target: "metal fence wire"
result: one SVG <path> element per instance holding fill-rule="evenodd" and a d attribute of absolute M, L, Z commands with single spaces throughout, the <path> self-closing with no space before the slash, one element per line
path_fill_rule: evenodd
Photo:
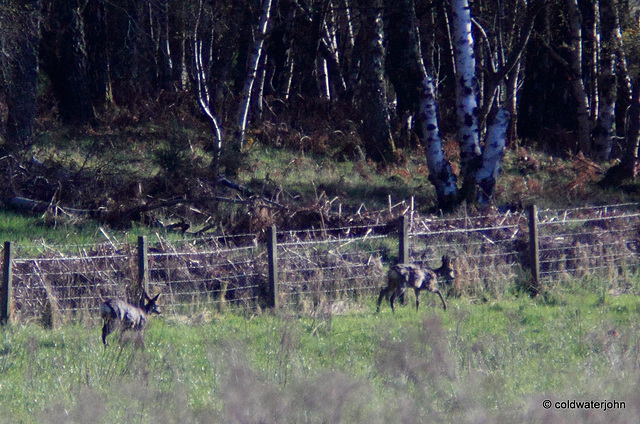
<path fill-rule="evenodd" d="M 278 304 L 284 307 L 312 309 L 322 304 L 353 302 L 378 294 L 385 281 L 385 269 L 398 259 L 399 233 L 393 225 L 372 225 L 302 231 L 277 231 Z M 269 265 L 264 233 L 234 236 L 218 236 L 171 241 L 155 237 L 146 247 L 146 283 L 150 293 L 162 293 L 164 313 L 187 314 L 209 307 L 220 307 L 228 304 L 252 307 L 265 305 L 264 299 L 269 290 Z M 52 305 L 62 313 L 73 315 L 95 315 L 101 301 L 109 297 L 131 298 L 140 281 L 139 251 L 135 243 L 105 243 L 65 246 L 52 246 L 42 243 L 15 247 L 10 264 L 13 319 L 19 322 L 36 318 Z M 531 216 L 517 211 L 479 216 L 433 218 L 412 216 L 407 235 L 409 261 L 436 268 L 445 254 L 453 259 L 458 276 L 447 292 L 472 296 L 489 294 L 500 295 L 521 281 L 531 278 L 530 236 L 528 227 Z M 609 282 L 611 289 L 622 291 L 636 290 L 640 247 L 640 204 L 633 203 L 597 207 L 538 211 L 536 218 L 541 283 L 551 286 L 573 279 L 602 278 Z"/>
<path fill-rule="evenodd" d="M 33 254 L 34 246 L 24 246 L 19 250 L 18 255 L 12 262 L 13 270 L 12 287 L 14 320 L 24 321 L 38 317 L 47 306 L 53 304 L 62 312 L 76 314 L 85 312 L 92 313 L 97 312 L 102 299 L 110 297 L 127 297 L 126 288 L 130 286 L 131 276 L 136 275 L 135 252 L 129 244 L 114 245 L 105 243 L 101 244 L 70 246 L 51 246 L 45 245 L 37 246 L 38 253 Z"/>
<path fill-rule="evenodd" d="M 163 293 L 163 304 L 175 313 L 186 313 L 199 310 L 208 305 L 237 304 L 255 304 L 260 298 L 265 286 L 266 264 L 264 257 L 264 247 L 258 245 L 256 235 L 242 236 L 242 243 L 238 243 L 239 237 L 232 244 L 229 237 L 191 240 L 177 243 L 159 242 L 149 249 L 148 257 L 149 283 L 149 290 L 155 293 Z"/>
<path fill-rule="evenodd" d="M 613 289 L 629 288 L 638 266 L 640 214 L 636 203 L 590 208 L 579 208 L 564 210 L 548 210 L 539 212 L 539 241 L 541 280 L 550 283 L 566 281 L 572 278 L 587 278 L 595 277 L 608 279 Z"/>
<path fill-rule="evenodd" d="M 297 232 L 279 232 L 278 253 L 278 288 L 280 304 L 305 309 L 316 308 L 321 304 L 333 303 L 345 301 L 356 301 L 364 296 L 368 296 L 380 289 L 383 270 L 382 261 L 387 252 L 383 243 L 390 235 L 376 234 L 377 230 L 387 228 L 383 226 L 336 228 L 328 230 Z"/>

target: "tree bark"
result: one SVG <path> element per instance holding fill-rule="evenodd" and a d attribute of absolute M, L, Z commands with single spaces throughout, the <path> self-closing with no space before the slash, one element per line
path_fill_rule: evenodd
<path fill-rule="evenodd" d="M 492 199 L 496 182 L 501 169 L 501 165 L 506 142 L 506 135 L 509 125 L 509 112 L 502 108 L 500 108 L 487 132 L 486 142 L 483 150 L 482 165 L 477 174 L 477 182 L 480 189 L 478 192 L 478 202 L 481 204 L 488 204 Z"/>
<path fill-rule="evenodd" d="M 384 29 L 382 14 L 382 0 L 367 0 L 365 5 L 364 20 L 361 29 L 362 33 L 362 44 L 364 48 L 362 62 L 362 84 L 360 97 L 362 124 L 362 139 L 368 157 L 376 162 L 392 161 L 395 148 L 391 131 L 390 120 L 385 83 L 385 62 Z"/>
<path fill-rule="evenodd" d="M 477 101 L 478 89 L 475 68 L 474 43 L 471 31 L 471 21 L 470 8 L 468 0 L 452 0 L 451 4 L 452 10 L 452 33 L 454 53 L 456 65 L 456 107 L 458 123 L 458 141 L 460 146 L 461 164 L 461 174 L 463 178 L 463 183 L 460 194 L 464 200 L 471 202 L 475 201 L 476 181 L 476 174 L 481 165 L 481 151 L 479 142 L 478 119 L 478 105 Z"/>

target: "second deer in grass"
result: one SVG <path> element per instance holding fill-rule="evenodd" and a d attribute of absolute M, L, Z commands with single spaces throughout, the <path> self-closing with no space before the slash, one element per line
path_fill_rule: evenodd
<path fill-rule="evenodd" d="M 440 276 L 445 278 L 449 282 L 455 278 L 455 272 L 451 265 L 451 260 L 446 254 L 442 258 L 442 266 L 436 269 L 424 268 L 414 264 L 399 264 L 392 267 L 388 273 L 388 283 L 386 287 L 381 290 L 377 303 L 377 311 L 379 312 L 381 302 L 385 295 L 391 293 L 390 302 L 390 306 L 394 312 L 394 300 L 399 294 L 403 294 L 407 288 L 413 288 L 415 293 L 416 307 L 418 311 L 419 303 L 419 294 L 421 290 L 426 290 L 430 292 L 438 294 L 442 302 L 445 311 L 447 306 L 444 298 L 438 289 L 437 277 Z"/>
<path fill-rule="evenodd" d="M 160 294 L 152 298 L 144 290 L 138 306 L 135 306 L 121 299 L 109 299 L 102 303 L 100 307 L 101 316 L 104 320 L 104 324 L 102 330 L 102 340 L 105 347 L 108 345 L 106 338 L 115 328 L 119 328 L 123 331 L 128 330 L 142 331 L 146 324 L 148 314 L 161 314 L 156 303 Z"/>

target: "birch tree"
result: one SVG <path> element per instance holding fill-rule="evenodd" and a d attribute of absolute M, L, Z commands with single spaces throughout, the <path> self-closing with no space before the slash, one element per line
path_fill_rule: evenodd
<path fill-rule="evenodd" d="M 245 80 L 238 112 L 236 139 L 236 148 L 241 149 L 243 148 L 250 107 L 253 86 L 258 74 L 258 69 L 263 52 L 264 41 L 266 36 L 271 14 L 272 0 L 263 0 L 260 22 L 256 33 L 254 45 L 247 69 L 247 75 Z"/>
<path fill-rule="evenodd" d="M 478 105 L 477 101 L 478 89 L 475 71 L 476 64 L 474 52 L 474 42 L 471 30 L 471 19 L 470 8 L 468 0 L 451 0 L 452 14 L 452 34 L 455 63 L 456 85 L 456 111 L 458 127 L 458 142 L 460 146 L 461 173 L 463 177 L 462 196 L 465 200 L 472 202 L 475 196 L 476 174 L 481 165 L 481 154 L 478 124 Z"/>
<path fill-rule="evenodd" d="M 500 108 L 488 132 L 488 136 L 483 153 L 480 146 L 480 133 L 478 123 L 478 105 L 477 101 L 478 91 L 474 50 L 474 41 L 471 30 L 472 25 L 470 8 L 468 0 L 452 0 L 452 33 L 456 70 L 456 106 L 458 122 L 458 141 L 460 145 L 461 157 L 461 171 L 463 182 L 460 194 L 460 199 L 470 202 L 478 201 L 482 203 L 488 203 L 492 197 L 496 179 L 499 172 L 509 119 L 509 114 Z M 481 190 L 477 191 L 479 185 Z"/>
<path fill-rule="evenodd" d="M 438 206 L 445 211 L 455 205 L 458 193 L 457 180 L 450 164 L 445 157 L 438 118 L 438 112 L 434 81 L 427 71 L 423 59 L 419 29 L 413 0 L 400 0 L 390 7 L 389 25 L 389 52 L 391 64 L 389 75 L 398 97 L 398 108 L 401 113 L 405 111 L 416 115 L 417 134 L 426 156 L 430 182 L 434 185 L 436 193 Z"/>
<path fill-rule="evenodd" d="M 200 35 L 200 27 L 203 20 L 204 5 L 202 0 L 200 0 L 196 14 L 195 25 L 193 33 L 193 78 L 196 91 L 197 100 L 201 110 L 210 123 L 214 138 L 213 157 L 210 168 L 217 173 L 218 162 L 223 148 L 223 130 L 214 108 L 212 95 L 209 87 L 208 70 L 211 59 L 210 55 L 205 56 L 204 41 Z"/>

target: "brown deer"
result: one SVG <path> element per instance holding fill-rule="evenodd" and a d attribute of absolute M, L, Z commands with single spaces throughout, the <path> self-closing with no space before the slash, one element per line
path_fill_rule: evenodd
<path fill-rule="evenodd" d="M 392 267 L 388 273 L 388 282 L 386 287 L 381 290 L 377 303 L 377 312 L 379 312 L 382 299 L 391 292 L 390 305 L 394 312 L 394 300 L 399 295 L 403 295 L 405 290 L 409 287 L 414 288 L 417 312 L 419 305 L 419 294 L 421 290 L 426 290 L 430 292 L 438 294 L 442 302 L 445 311 L 447 306 L 444 298 L 438 289 L 437 276 L 444 277 L 448 283 L 455 278 L 455 272 L 451 265 L 451 260 L 446 254 L 442 258 L 442 266 L 436 269 L 432 269 L 427 267 L 421 267 L 415 264 L 399 264 Z"/>
<path fill-rule="evenodd" d="M 100 307 L 101 316 L 104 321 L 102 332 L 102 340 L 105 347 L 108 345 L 106 338 L 116 327 L 120 328 L 122 332 L 129 330 L 142 331 L 146 324 L 148 314 L 161 314 L 156 303 L 160 295 L 159 294 L 152 298 L 144 290 L 139 303 L 139 306 L 135 306 L 121 299 L 109 299 L 102 303 Z"/>

